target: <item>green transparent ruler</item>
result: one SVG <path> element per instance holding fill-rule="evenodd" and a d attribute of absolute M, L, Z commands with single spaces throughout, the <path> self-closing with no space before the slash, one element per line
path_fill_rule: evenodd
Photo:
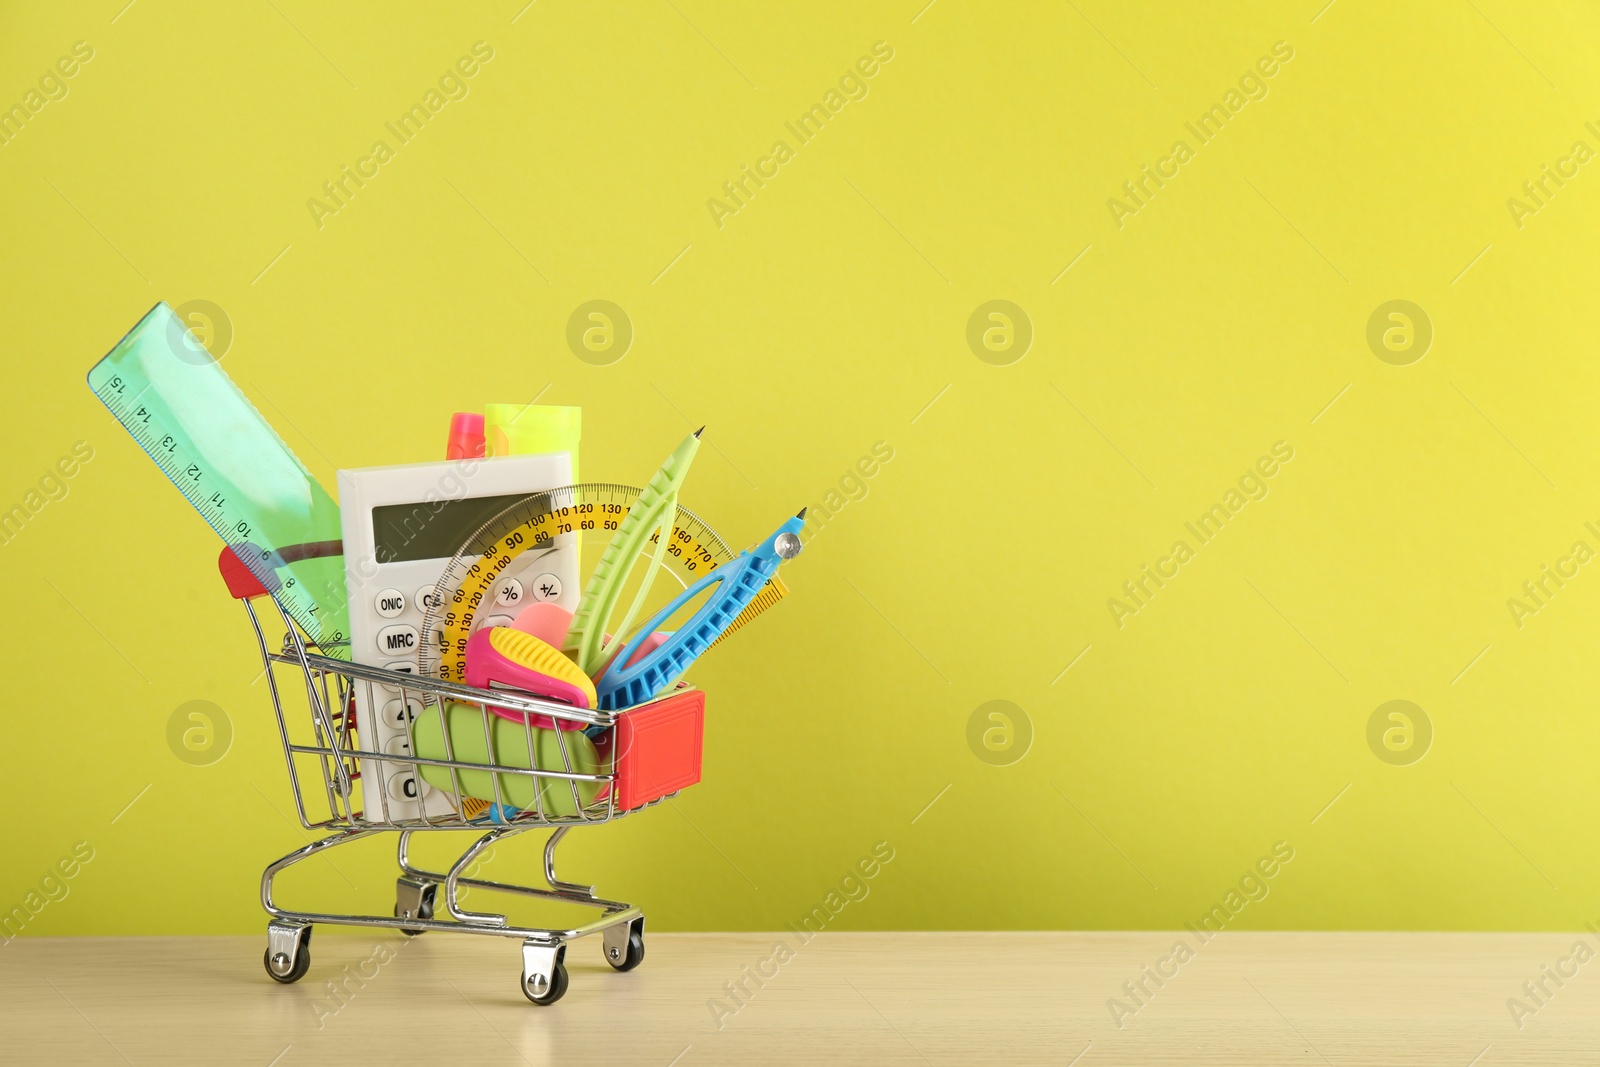
<path fill-rule="evenodd" d="M 167 304 L 159 302 L 88 374 L 89 387 L 301 628 L 327 655 L 348 658 L 348 611 L 338 506 Z"/>

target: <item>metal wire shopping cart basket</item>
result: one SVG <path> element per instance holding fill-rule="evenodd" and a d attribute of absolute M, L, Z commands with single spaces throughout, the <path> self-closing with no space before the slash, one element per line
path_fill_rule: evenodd
<path fill-rule="evenodd" d="M 642 961 L 644 917 L 640 907 L 596 896 L 592 887 L 559 880 L 554 871 L 554 850 L 573 827 L 606 823 L 659 802 L 699 779 L 704 702 L 701 692 L 682 686 L 661 699 L 619 711 L 586 710 L 497 689 L 492 691 L 358 664 L 320 654 L 275 601 L 285 632 L 274 650 L 254 604 L 267 590 L 225 549 L 219 566 L 232 594 L 244 604 L 258 644 L 281 738 L 297 815 L 307 829 L 328 834 L 266 866 L 261 881 L 261 903 L 270 916 L 265 968 L 276 982 L 293 983 L 308 973 L 313 924 L 397 929 L 412 936 L 428 931 L 451 931 L 522 939 L 522 992 L 534 1004 L 553 1004 L 569 985 L 564 960 L 567 941 L 599 932 L 608 964 L 624 972 Z M 393 915 L 338 914 L 287 909 L 274 902 L 273 881 L 283 870 L 330 849 L 388 831 L 397 832 L 398 877 Z M 407 719 L 438 716 L 438 758 L 416 754 L 408 744 L 381 753 L 362 750 L 354 712 L 355 694 L 364 687 L 366 700 L 399 707 Z M 587 906 L 600 912 L 594 921 L 564 929 L 514 926 L 503 915 L 465 909 L 459 895 L 466 888 Z M 551 829 L 543 854 L 544 888 L 471 877 L 472 869 L 496 843 L 536 828 Z M 481 834 L 445 872 L 422 869 L 408 858 L 409 838 L 418 832 L 480 830 Z M 417 789 L 441 789 L 449 801 L 443 814 L 414 806 L 405 818 L 383 788 L 361 788 L 364 770 L 371 780 L 410 775 Z M 461 737 L 474 737 L 481 724 L 484 749 L 461 753 Z M 297 707 L 302 693 L 309 715 L 289 715 L 286 700 Z M 592 757 L 579 760 L 580 738 L 592 738 Z M 512 794 L 526 799 L 521 807 L 506 803 Z M 526 742 L 507 741 L 507 727 Z"/>

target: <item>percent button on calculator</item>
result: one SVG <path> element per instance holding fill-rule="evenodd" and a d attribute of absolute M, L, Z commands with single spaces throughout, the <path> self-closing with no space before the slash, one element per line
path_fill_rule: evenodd
<path fill-rule="evenodd" d="M 501 607 L 515 607 L 523 597 L 523 587 L 520 581 L 515 578 L 510 578 L 503 581 L 497 588 L 494 602 Z"/>

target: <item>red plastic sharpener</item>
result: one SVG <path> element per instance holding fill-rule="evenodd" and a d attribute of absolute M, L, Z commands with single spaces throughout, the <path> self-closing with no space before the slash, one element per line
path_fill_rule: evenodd
<path fill-rule="evenodd" d="M 701 781 L 705 695 L 703 691 L 693 689 L 668 696 L 621 714 L 613 730 L 616 758 L 615 767 L 618 811 L 630 811 Z"/>

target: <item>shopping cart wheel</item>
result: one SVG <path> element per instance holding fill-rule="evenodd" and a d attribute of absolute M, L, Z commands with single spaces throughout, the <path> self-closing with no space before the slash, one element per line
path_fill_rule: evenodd
<path fill-rule="evenodd" d="M 552 944 L 529 939 L 522 944 L 524 961 L 521 988 L 524 995 L 530 1002 L 540 1006 L 547 1006 L 561 999 L 568 987 L 568 975 L 563 963 L 565 944 L 558 942 Z"/>
<path fill-rule="evenodd" d="M 271 979 L 283 984 L 295 983 L 306 974 L 310 965 L 309 943 L 312 930 L 312 926 L 270 922 L 268 930 L 268 946 L 264 955 L 264 966 Z"/>
<path fill-rule="evenodd" d="M 644 957 L 644 945 L 643 938 L 644 918 L 640 917 L 627 923 L 608 928 L 603 931 L 604 954 L 607 961 L 617 971 L 625 972 L 637 967 Z"/>
<path fill-rule="evenodd" d="M 397 882 L 397 900 L 394 911 L 395 917 L 403 919 L 411 918 L 432 919 L 434 912 L 434 903 L 437 884 L 417 881 L 401 877 Z M 401 932 L 409 937 L 414 937 L 426 932 L 424 929 L 401 927 Z"/>

